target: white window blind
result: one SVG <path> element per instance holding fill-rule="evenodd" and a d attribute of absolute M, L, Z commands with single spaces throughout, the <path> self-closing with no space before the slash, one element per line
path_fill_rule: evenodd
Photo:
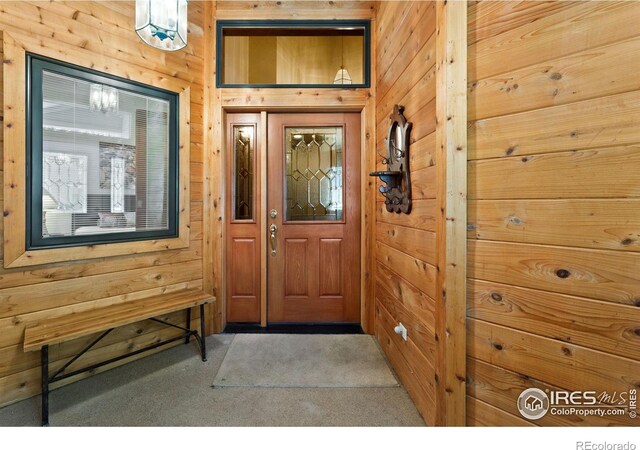
<path fill-rule="evenodd" d="M 169 229 L 169 204 L 170 104 L 166 100 L 104 85 L 50 71 L 44 70 L 42 76 L 42 194 L 43 216 L 42 237 L 102 235 L 112 233 L 164 230 Z"/>

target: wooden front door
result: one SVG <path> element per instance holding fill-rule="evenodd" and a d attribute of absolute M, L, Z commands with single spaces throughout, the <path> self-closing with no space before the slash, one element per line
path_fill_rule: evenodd
<path fill-rule="evenodd" d="M 267 292 L 268 323 L 296 322 L 316 323 L 325 322 L 360 322 L 360 156 L 361 152 L 360 115 L 356 113 L 318 114 L 270 114 L 268 122 L 268 153 L 267 176 L 268 194 L 267 217 Z"/>

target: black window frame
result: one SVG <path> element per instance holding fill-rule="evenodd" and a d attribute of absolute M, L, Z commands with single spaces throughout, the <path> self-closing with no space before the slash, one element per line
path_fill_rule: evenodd
<path fill-rule="evenodd" d="M 26 181 L 26 250 L 35 250 L 151 240 L 175 238 L 179 236 L 179 195 L 178 184 L 180 171 L 179 162 L 179 93 L 155 87 L 105 73 L 34 54 L 26 53 Z M 91 235 L 43 237 L 42 189 L 43 127 L 43 74 L 44 70 L 62 75 L 86 81 L 110 86 L 121 90 L 169 101 L 168 208 L 167 212 L 168 228 L 164 230 L 107 233 Z"/>
<path fill-rule="evenodd" d="M 369 88 L 371 84 L 371 20 L 365 20 L 217 20 L 216 25 L 216 87 L 221 88 L 335 88 L 347 89 Z M 355 27 L 364 29 L 364 65 L 363 70 L 364 82 L 359 84 L 274 84 L 253 84 L 223 83 L 223 47 L 224 29 L 229 28 L 315 28 L 319 29 L 328 28 L 333 29 Z"/>

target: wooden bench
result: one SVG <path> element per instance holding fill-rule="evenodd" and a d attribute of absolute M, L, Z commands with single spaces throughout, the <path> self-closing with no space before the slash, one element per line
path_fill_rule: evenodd
<path fill-rule="evenodd" d="M 50 384 L 76 375 L 182 339 L 188 344 L 192 335 L 195 337 L 200 349 L 202 361 L 206 361 L 206 349 L 204 335 L 204 304 L 215 302 L 215 298 L 198 290 L 184 290 L 169 293 L 66 315 L 31 323 L 25 325 L 24 351 L 41 350 L 42 372 L 42 426 L 49 424 L 49 388 Z M 184 332 L 177 336 L 125 354 L 66 373 L 67 368 L 108 334 L 115 328 L 148 319 L 179 329 Z M 50 377 L 49 373 L 49 345 L 57 344 L 96 333 L 100 333 L 98 337 L 65 364 Z M 158 316 L 186 309 L 186 326 L 182 327 L 156 318 Z M 191 308 L 200 306 L 200 333 L 191 327 Z"/>

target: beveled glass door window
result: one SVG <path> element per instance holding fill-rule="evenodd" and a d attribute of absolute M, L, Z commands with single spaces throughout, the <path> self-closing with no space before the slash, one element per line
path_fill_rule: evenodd
<path fill-rule="evenodd" d="M 240 21 L 222 20 L 217 22 L 217 33 L 216 82 L 218 87 L 299 87 L 335 87 L 344 85 L 350 87 L 370 87 L 370 22 L 362 20 L 302 21 Z"/>
<path fill-rule="evenodd" d="M 255 125 L 233 125 L 234 164 L 233 207 L 235 221 L 249 221 L 254 220 L 255 164 L 255 153 L 254 149 L 255 141 Z"/>
<path fill-rule="evenodd" d="M 343 127 L 286 127 L 285 135 L 285 221 L 343 221 Z"/>

